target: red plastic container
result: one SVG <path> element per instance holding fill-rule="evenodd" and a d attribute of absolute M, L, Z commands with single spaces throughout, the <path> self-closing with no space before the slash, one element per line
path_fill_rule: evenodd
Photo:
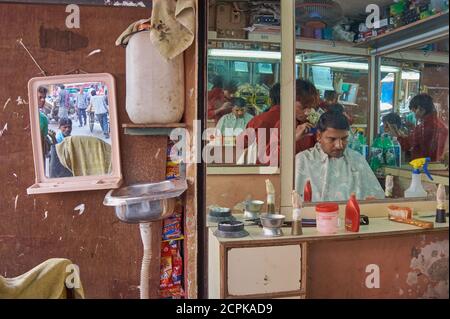
<path fill-rule="evenodd" d="M 347 231 L 355 232 L 359 232 L 360 222 L 360 209 L 356 197 L 354 193 L 352 193 L 347 203 L 345 211 L 345 227 Z"/>

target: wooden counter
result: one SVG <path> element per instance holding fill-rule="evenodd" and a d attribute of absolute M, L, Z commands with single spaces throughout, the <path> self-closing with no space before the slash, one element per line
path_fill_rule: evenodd
<path fill-rule="evenodd" d="M 415 298 L 419 297 L 448 298 L 448 283 L 445 290 L 441 287 L 448 281 L 448 235 L 449 223 L 435 224 L 435 228 L 426 230 L 418 227 L 389 221 L 386 217 L 370 218 L 370 225 L 360 227 L 360 232 L 356 233 L 347 232 L 341 228 L 337 234 L 325 235 L 318 233 L 315 227 L 303 227 L 303 236 L 290 236 L 290 228 L 283 228 L 284 237 L 267 237 L 262 234 L 262 228 L 255 226 L 246 226 L 249 236 L 235 239 L 214 237 L 213 233 L 216 227 L 211 224 L 209 228 L 208 281 L 209 298 Z M 434 213 L 423 210 L 416 218 L 434 222 L 434 217 L 420 217 Z M 435 263 L 436 267 L 427 269 Z"/>

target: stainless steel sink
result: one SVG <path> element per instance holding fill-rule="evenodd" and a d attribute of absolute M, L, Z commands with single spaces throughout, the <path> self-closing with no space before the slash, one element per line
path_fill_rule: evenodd
<path fill-rule="evenodd" d="M 114 190 L 109 191 L 105 196 L 103 204 L 107 206 L 114 206 L 116 216 L 122 221 L 128 223 L 144 223 L 156 221 L 166 218 L 173 214 L 175 203 L 175 199 L 181 195 L 187 188 L 187 183 L 185 179 L 174 179 L 156 183 L 137 184 Z"/>

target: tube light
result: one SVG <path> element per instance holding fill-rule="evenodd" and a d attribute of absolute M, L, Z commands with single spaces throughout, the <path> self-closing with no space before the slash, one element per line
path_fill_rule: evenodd
<path fill-rule="evenodd" d="M 245 58 L 268 59 L 272 59 L 281 60 L 281 52 L 267 51 L 242 50 L 219 49 L 209 49 L 209 56 L 220 57 L 228 57 Z"/>
<path fill-rule="evenodd" d="M 281 60 L 281 52 L 275 51 L 267 51 L 245 50 L 221 49 L 209 49 L 209 56 L 214 57 L 222 57 L 245 58 L 264 59 L 275 60 Z M 298 56 L 296 59 L 296 63 L 300 63 L 301 60 Z"/>
<path fill-rule="evenodd" d="M 348 62 L 341 61 L 337 62 L 332 62 L 322 63 L 316 64 L 320 66 L 325 66 L 335 68 L 349 69 L 356 70 L 367 70 L 368 72 L 369 67 L 368 63 Z M 384 72 L 399 72 L 399 69 L 394 67 L 386 66 L 381 66 L 381 71 Z"/>

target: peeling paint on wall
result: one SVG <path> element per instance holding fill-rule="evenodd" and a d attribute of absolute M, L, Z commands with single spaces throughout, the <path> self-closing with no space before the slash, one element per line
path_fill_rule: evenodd
<path fill-rule="evenodd" d="M 3 112 L 5 110 L 8 104 L 11 100 L 11 98 L 8 98 L 3 107 Z"/>
<path fill-rule="evenodd" d="M 424 298 L 449 298 L 449 288 L 448 284 L 449 280 L 449 240 L 442 240 L 444 241 L 433 242 L 422 247 L 413 247 L 412 252 L 412 258 L 410 264 L 411 271 L 407 274 L 406 283 L 414 288 L 420 289 L 419 282 L 427 284 L 425 292 L 422 296 Z"/>

